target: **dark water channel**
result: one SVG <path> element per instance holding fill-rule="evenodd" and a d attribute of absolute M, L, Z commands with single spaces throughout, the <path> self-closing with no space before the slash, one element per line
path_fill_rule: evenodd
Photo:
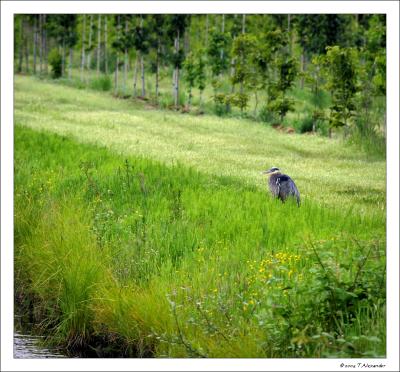
<path fill-rule="evenodd" d="M 42 346 L 41 337 L 23 333 L 14 332 L 14 351 L 13 349 L 14 358 L 52 358 L 65 358 L 65 356 L 56 350 L 51 350 Z"/>
<path fill-rule="evenodd" d="M 118 358 L 126 358 L 136 354 L 129 354 L 117 345 L 114 344 L 115 340 L 108 344 L 103 338 L 94 341 L 93 345 L 88 345 L 81 349 L 71 351 L 64 349 L 49 347 L 45 341 L 45 337 L 35 334 L 35 329 L 33 323 L 27 321 L 25 317 L 14 315 L 13 357 L 16 359 L 32 359 L 55 358 L 103 358 L 107 357 Z M 152 354 L 141 354 L 140 357 L 152 357 Z"/>
<path fill-rule="evenodd" d="M 44 346 L 43 340 L 43 336 L 34 335 L 31 331 L 32 329 L 32 324 L 23 321 L 23 317 L 15 315 L 14 320 L 14 329 L 13 352 L 13 357 L 17 359 L 34 359 L 53 358 L 63 358 L 68 357 L 59 350 L 54 349 L 50 349 Z"/>

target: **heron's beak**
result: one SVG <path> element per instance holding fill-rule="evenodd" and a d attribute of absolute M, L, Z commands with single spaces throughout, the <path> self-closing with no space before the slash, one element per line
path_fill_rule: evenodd
<path fill-rule="evenodd" d="M 272 172 L 269 170 L 265 170 L 260 173 L 262 174 L 268 174 Z"/>

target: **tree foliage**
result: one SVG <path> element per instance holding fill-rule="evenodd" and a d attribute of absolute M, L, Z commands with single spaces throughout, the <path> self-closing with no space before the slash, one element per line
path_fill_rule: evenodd
<path fill-rule="evenodd" d="M 114 92 L 119 92 L 118 80 L 119 66 L 124 65 L 124 94 L 128 74 L 133 74 L 133 97 L 135 95 L 139 67 L 142 79 L 142 96 L 146 99 L 155 97 L 169 106 L 172 98 L 178 110 L 183 102 L 191 105 L 194 88 L 199 89 L 201 106 L 203 90 L 206 99 L 213 100 L 217 112 L 237 114 L 236 106 L 241 112 L 253 107 L 253 117 L 290 124 L 287 113 L 299 105 L 303 107 L 300 97 L 307 96 L 312 108 L 307 108 L 308 122 L 312 121 L 313 126 L 327 118 L 331 129 L 352 126 L 356 120 L 361 128 L 361 111 L 366 123 L 374 121 L 369 117 L 369 111 L 379 109 L 383 117 L 385 107 L 377 106 L 375 97 L 383 98 L 386 94 L 386 16 L 381 14 L 303 14 L 249 15 L 231 14 L 219 15 L 158 14 L 150 15 L 130 14 L 101 15 L 101 23 L 96 21 L 98 15 L 52 14 L 44 15 L 16 15 L 14 25 L 15 37 L 14 41 L 16 72 L 34 72 L 40 55 L 40 68 L 42 72 L 42 60 L 51 65 L 54 76 L 58 76 L 58 62 L 61 57 L 61 75 L 69 66 L 69 77 L 73 67 L 81 66 L 81 82 L 89 83 L 90 70 L 97 66 L 97 72 L 115 71 Z M 143 78 L 149 73 L 155 74 L 155 94 L 148 95 L 153 84 Z M 165 79 L 172 77 L 173 92 L 165 93 Z M 182 67 L 186 94 L 180 93 L 179 87 Z M 298 80 L 300 89 L 292 90 Z M 92 55 L 98 64 L 90 63 Z M 212 92 L 207 92 L 206 86 L 212 86 Z M 301 60 L 301 74 L 297 67 Z M 70 58 L 66 63 L 66 53 Z"/>
<path fill-rule="evenodd" d="M 336 128 L 350 125 L 349 121 L 355 114 L 355 95 L 359 89 L 357 80 L 358 72 L 358 56 L 356 50 L 352 48 L 340 48 L 339 46 L 327 47 L 326 56 L 323 61 L 327 79 L 326 88 L 331 92 L 332 102 L 330 109 L 330 117 L 329 121 L 330 127 Z"/>
<path fill-rule="evenodd" d="M 54 48 L 54 50 L 53 48 L 49 54 L 48 59 L 48 60 L 52 70 L 52 77 L 55 79 L 60 78 L 62 74 L 62 59 L 60 54 L 56 48 Z"/>
<path fill-rule="evenodd" d="M 303 14 L 305 15 L 297 15 L 295 19 L 295 26 L 299 39 L 299 43 L 307 55 L 321 54 L 325 54 L 327 46 L 342 45 L 345 41 L 343 35 L 346 29 L 346 26 L 349 22 L 348 18 L 344 15 L 336 14 L 313 14 L 309 15 Z"/>
<path fill-rule="evenodd" d="M 227 32 L 223 33 L 214 28 L 210 32 L 208 49 L 207 47 L 208 62 L 210 65 L 212 74 L 214 77 L 219 75 L 227 69 L 229 64 L 229 56 L 227 52 L 228 46 L 230 42 L 230 34 Z M 226 51 L 221 57 L 221 50 Z"/>

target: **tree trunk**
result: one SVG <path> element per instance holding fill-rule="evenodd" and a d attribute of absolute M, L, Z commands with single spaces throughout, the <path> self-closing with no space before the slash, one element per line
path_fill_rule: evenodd
<path fill-rule="evenodd" d="M 117 50 L 116 63 L 115 71 L 115 75 L 114 90 L 116 96 L 118 92 L 118 82 L 119 64 L 119 50 Z M 117 19 L 117 40 L 119 43 L 120 37 L 120 16 L 118 16 Z"/>
<path fill-rule="evenodd" d="M 235 72 L 235 60 L 233 57 L 231 60 L 231 75 L 230 75 L 232 78 Z M 230 112 L 231 111 L 231 107 L 228 99 L 227 102 L 225 106 L 226 108 L 226 112 Z M 231 86 L 231 94 L 234 94 L 235 90 L 235 85 L 232 81 Z"/>
<path fill-rule="evenodd" d="M 199 107 L 201 110 L 202 106 L 202 98 L 203 90 L 200 90 L 199 99 Z"/>
<path fill-rule="evenodd" d="M 305 71 L 306 63 L 306 59 L 304 51 L 303 50 L 301 54 L 300 65 L 300 69 L 301 73 L 304 73 Z M 300 88 L 303 89 L 304 89 L 304 76 L 302 76 L 300 80 Z"/>
<path fill-rule="evenodd" d="M 140 52 L 138 50 L 136 54 L 135 66 L 133 80 L 133 93 L 134 97 L 137 97 L 137 80 L 138 70 L 139 56 Z"/>
<path fill-rule="evenodd" d="M 141 51 L 140 55 L 141 59 L 140 58 L 141 68 L 141 82 L 142 86 L 141 95 L 143 97 L 145 97 L 145 80 L 144 61 L 144 55 L 142 51 Z M 141 30 L 143 26 L 143 18 L 141 14 L 140 16 L 140 26 Z"/>
<path fill-rule="evenodd" d="M 142 52 L 141 57 L 141 80 L 142 88 L 141 93 L 142 97 L 145 97 L 146 92 L 145 91 L 145 77 L 144 60 L 144 56 Z"/>
<path fill-rule="evenodd" d="M 172 84 L 173 88 L 172 95 L 175 103 L 175 98 L 176 82 L 176 68 L 173 69 Z M 175 41 L 174 42 L 175 44 Z"/>
<path fill-rule="evenodd" d="M 234 57 L 231 57 L 230 64 L 231 69 L 230 72 L 231 81 L 235 73 L 235 63 L 236 61 Z M 235 92 L 235 86 L 233 82 L 231 82 L 231 95 L 232 94 Z M 226 106 L 228 111 L 230 111 L 230 106 L 229 101 Z M 235 14 L 234 17 L 234 23 L 236 23 L 237 18 L 237 14 Z"/>
<path fill-rule="evenodd" d="M 86 16 L 84 13 L 83 18 L 82 39 L 81 58 L 81 81 L 85 80 L 84 79 L 85 60 L 85 47 L 86 29 Z"/>
<path fill-rule="evenodd" d="M 242 34 L 245 34 L 246 19 L 246 15 L 244 13 L 242 16 Z M 243 94 L 244 87 L 243 86 L 243 81 L 241 81 L 240 84 L 240 94 Z"/>
<path fill-rule="evenodd" d="M 97 77 L 99 77 L 100 71 L 100 61 L 101 43 L 101 16 L 99 13 L 98 18 L 98 38 L 97 55 L 97 67 L 96 69 Z"/>
<path fill-rule="evenodd" d="M 124 55 L 124 75 L 123 86 L 124 94 L 126 94 L 126 86 L 127 76 L 128 58 L 128 50 L 126 45 L 125 44 Z M 128 34 L 128 21 L 129 20 L 125 19 L 125 36 L 129 35 Z"/>
<path fill-rule="evenodd" d="M 25 50 L 25 58 L 26 72 L 29 73 L 29 46 L 28 37 L 26 37 L 24 38 Z M 29 33 L 29 29 L 27 33 L 28 35 Z"/>
<path fill-rule="evenodd" d="M 175 77 L 176 81 L 175 88 L 175 106 L 178 107 L 179 103 L 179 71 L 180 73 L 178 66 L 176 69 Z"/>
<path fill-rule="evenodd" d="M 62 45 L 62 76 L 65 76 L 65 54 L 66 56 L 65 49 L 65 39 L 63 36 Z"/>
<path fill-rule="evenodd" d="M 91 56 L 92 38 L 93 18 L 93 15 L 90 15 L 89 35 L 88 49 L 87 62 L 87 69 L 90 70 L 91 64 Z"/>
<path fill-rule="evenodd" d="M 123 85 L 123 89 L 125 95 L 126 93 L 126 87 L 127 75 L 128 57 L 128 52 L 126 48 L 125 47 L 124 54 L 124 72 Z"/>
<path fill-rule="evenodd" d="M 223 13 L 222 17 L 222 21 L 221 32 L 224 33 L 225 25 L 225 16 Z M 221 60 L 223 60 L 224 56 L 224 51 L 222 47 L 220 52 Z"/>
<path fill-rule="evenodd" d="M 36 63 L 37 53 L 38 35 L 38 31 L 37 18 L 35 15 L 34 19 L 33 34 L 34 39 L 33 48 L 33 74 L 36 74 Z M 40 19 L 41 22 L 41 15 L 39 15 Z M 40 70 L 41 68 L 41 63 L 40 65 Z"/>
<path fill-rule="evenodd" d="M 47 49 L 47 42 L 46 23 L 46 14 L 42 15 L 42 32 L 41 39 L 42 37 L 41 47 L 43 51 L 43 55 L 44 69 L 45 74 L 49 73 L 48 72 L 48 62 L 47 54 L 48 56 Z"/>
<path fill-rule="evenodd" d="M 175 68 L 175 77 L 174 96 L 174 103 L 176 108 L 178 107 L 179 101 L 179 68 L 177 65 Z M 180 39 L 179 30 L 175 39 L 175 53 L 178 54 L 179 52 L 179 43 Z"/>
<path fill-rule="evenodd" d="M 69 64 L 68 75 L 68 79 L 70 80 L 72 76 L 72 72 L 73 56 L 73 49 L 71 46 L 69 49 Z"/>
<path fill-rule="evenodd" d="M 104 62 L 105 74 L 108 75 L 108 63 L 107 46 L 108 39 L 107 20 L 107 15 L 105 15 L 104 26 Z"/>
<path fill-rule="evenodd" d="M 254 113 L 254 117 L 256 116 L 258 104 L 258 93 L 256 89 L 255 91 L 255 102 Z"/>
<path fill-rule="evenodd" d="M 41 75 L 43 71 L 43 60 L 44 54 L 43 35 L 43 31 L 44 23 L 43 21 L 44 15 L 39 15 L 39 28 L 37 31 L 37 36 L 36 38 L 38 46 L 40 45 L 39 54 L 39 71 Z M 39 44 L 39 40 L 40 38 L 40 42 Z"/>
<path fill-rule="evenodd" d="M 19 48 L 18 52 L 19 56 L 18 69 L 18 73 L 21 73 L 22 71 L 23 53 L 23 36 L 24 32 L 23 28 L 24 22 L 22 16 L 20 22 L 20 27 L 19 44 Z"/>
<path fill-rule="evenodd" d="M 118 91 L 118 78 L 119 62 L 119 52 L 117 52 L 116 61 L 115 73 L 114 88 L 114 94 L 117 95 Z"/>
<path fill-rule="evenodd" d="M 159 36 L 157 40 L 157 44 L 156 63 L 156 72 L 155 91 L 155 98 L 156 104 L 158 104 L 159 86 L 159 64 L 160 46 L 160 37 Z"/>

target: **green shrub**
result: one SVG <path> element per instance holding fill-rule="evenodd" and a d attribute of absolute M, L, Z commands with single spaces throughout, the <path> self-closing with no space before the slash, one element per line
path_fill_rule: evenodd
<path fill-rule="evenodd" d="M 301 133 L 312 132 L 317 132 L 321 134 L 326 136 L 328 135 L 329 127 L 327 122 L 323 114 L 323 112 L 319 111 L 315 111 L 313 112 L 306 112 L 305 115 L 299 118 L 292 121 L 292 125 L 296 128 L 297 132 Z"/>
<path fill-rule="evenodd" d="M 227 106 L 224 104 L 216 103 L 214 107 L 214 113 L 218 116 L 223 116 L 227 114 L 228 113 Z"/>
<path fill-rule="evenodd" d="M 313 131 L 313 118 L 309 116 L 305 116 L 304 118 L 300 120 L 298 128 L 297 128 L 300 133 L 310 132 Z"/>
<path fill-rule="evenodd" d="M 214 103 L 214 113 L 219 116 L 223 116 L 227 114 L 229 111 L 229 97 L 227 94 L 223 93 L 215 93 L 213 97 Z"/>
<path fill-rule="evenodd" d="M 55 48 L 50 51 L 50 52 L 48 56 L 48 61 L 51 67 L 52 71 L 52 77 L 55 79 L 60 78 L 62 75 L 62 59 L 60 54 L 56 48 Z"/>
<path fill-rule="evenodd" d="M 261 121 L 267 123 L 271 123 L 275 121 L 276 119 L 276 117 L 273 112 L 270 111 L 266 105 L 265 105 L 260 109 L 258 117 Z"/>
<path fill-rule="evenodd" d="M 275 115 L 279 115 L 280 121 L 281 123 L 288 112 L 294 109 L 294 100 L 285 96 L 282 94 L 277 97 L 269 102 L 267 106 L 269 110 L 275 113 Z"/>
<path fill-rule="evenodd" d="M 90 87 L 95 90 L 104 91 L 110 91 L 112 85 L 110 77 L 106 75 L 102 75 L 104 76 L 101 76 L 92 80 L 90 84 Z"/>
<path fill-rule="evenodd" d="M 247 94 L 241 93 L 234 93 L 236 94 L 231 94 L 226 96 L 225 100 L 226 104 L 232 105 L 237 107 L 242 111 L 246 109 L 248 105 L 249 97 Z"/>

